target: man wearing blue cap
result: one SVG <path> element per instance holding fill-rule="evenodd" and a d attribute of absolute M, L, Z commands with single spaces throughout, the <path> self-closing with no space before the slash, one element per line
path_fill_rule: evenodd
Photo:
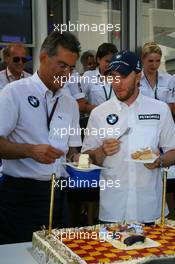
<path fill-rule="evenodd" d="M 168 107 L 165 103 L 156 100 L 142 95 L 139 90 L 139 85 L 141 68 L 139 59 L 135 54 L 129 51 L 124 51 L 114 54 L 109 66 L 108 71 L 113 77 L 112 86 L 116 96 L 93 110 L 90 116 L 88 126 L 89 132 L 84 141 L 82 151 L 90 154 L 93 163 L 109 168 L 101 171 L 101 180 L 105 181 L 106 188 L 100 191 L 100 206 L 99 219 L 104 222 L 133 221 L 137 221 L 149 224 L 154 222 L 161 215 L 162 185 L 162 180 L 160 174 L 160 167 L 166 167 L 174 164 L 175 156 L 175 128 L 171 113 Z M 163 149 L 164 154 L 159 157 L 153 162 L 148 164 L 138 163 L 131 159 L 131 154 L 143 148 L 148 147 L 157 152 L 159 148 Z M 103 139 L 98 132 L 101 128 L 105 129 L 105 135 Z M 119 179 L 120 187 L 116 184 Z M 168 213 L 167 207 L 165 212 Z M 93 132 L 96 128 L 96 133 Z M 128 163 L 127 159 L 131 160 Z"/>

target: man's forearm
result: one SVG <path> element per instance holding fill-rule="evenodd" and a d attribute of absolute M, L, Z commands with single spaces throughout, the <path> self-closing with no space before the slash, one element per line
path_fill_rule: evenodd
<path fill-rule="evenodd" d="M 84 107 L 84 113 L 89 113 L 97 106 L 95 105 L 91 105 L 93 104 L 86 103 Z"/>
<path fill-rule="evenodd" d="M 70 147 L 66 157 L 67 159 L 68 160 L 73 161 L 74 159 L 74 155 L 79 153 L 77 148 L 75 147 Z"/>
<path fill-rule="evenodd" d="M 84 152 L 89 154 L 91 159 L 94 165 L 95 164 L 101 166 L 103 165 L 104 160 L 106 156 L 103 150 L 103 148 L 101 145 L 100 147 L 94 150 L 91 150 Z"/>
<path fill-rule="evenodd" d="M 31 144 L 24 144 L 14 143 L 10 141 L 9 140 L 2 137 L 0 137 L 0 158 L 5 159 L 19 159 L 31 157 L 32 146 L 34 146 Z"/>
<path fill-rule="evenodd" d="M 97 106 L 95 105 L 90 104 L 84 99 L 78 99 L 77 101 L 79 105 L 79 111 L 83 113 L 89 113 Z"/>

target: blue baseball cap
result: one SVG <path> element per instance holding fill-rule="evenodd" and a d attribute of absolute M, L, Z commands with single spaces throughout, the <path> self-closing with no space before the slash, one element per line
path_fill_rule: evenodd
<path fill-rule="evenodd" d="M 127 76 L 128 75 L 133 71 L 134 71 L 137 73 L 141 72 L 142 68 L 141 67 L 141 63 L 138 56 L 133 52 L 127 50 L 123 50 L 125 51 L 118 52 L 114 54 L 113 55 L 108 67 L 108 69 L 106 72 L 106 74 L 113 72 L 111 71 L 116 71 L 123 75 Z"/>

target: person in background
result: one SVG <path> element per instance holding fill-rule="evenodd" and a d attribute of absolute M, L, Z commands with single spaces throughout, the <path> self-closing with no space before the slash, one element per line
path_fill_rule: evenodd
<path fill-rule="evenodd" d="M 141 68 L 139 59 L 133 52 L 127 51 L 122 51 L 114 55 L 109 65 L 109 71 L 113 78 L 112 86 L 115 93 L 114 97 L 94 109 L 91 113 L 87 127 L 89 132 L 85 137 L 82 148 L 82 152 L 89 153 L 94 164 L 102 166 L 109 169 L 102 170 L 100 179 L 104 181 L 106 188 L 100 191 L 100 208 L 99 219 L 104 222 L 110 222 L 137 221 L 148 225 L 153 224 L 155 220 L 161 216 L 162 192 L 162 181 L 160 169 L 175 164 L 175 127 L 170 110 L 166 103 L 151 98 L 142 94 L 139 90 L 139 85 L 141 74 Z M 161 146 L 164 152 L 161 156 L 157 156 L 156 160 L 148 164 L 131 162 L 131 153 L 146 147 L 152 148 L 156 152 Z M 103 127 L 105 136 L 101 136 L 98 132 Z M 129 127 L 131 132 L 126 133 Z M 130 162 L 126 161 L 129 157 Z M 96 133 L 92 132 L 96 129 Z"/>
<path fill-rule="evenodd" d="M 14 81 L 31 76 L 30 74 L 24 71 L 25 64 L 27 61 L 26 56 L 27 54 L 26 49 L 22 43 L 11 43 L 6 49 L 5 47 L 6 61 L 6 69 L 0 71 L 0 89 L 1 89 L 7 84 Z"/>
<path fill-rule="evenodd" d="M 82 90 L 80 82 L 81 80 L 81 75 L 75 70 L 74 70 L 67 80 L 64 84 L 64 85 L 63 89 L 66 94 L 68 94 L 74 98 L 77 102 L 79 106 L 79 111 L 82 113 L 88 113 L 88 115 L 91 111 L 95 106 L 96 105 L 93 105 L 89 104 L 85 97 L 85 95 L 83 91 Z"/>
<path fill-rule="evenodd" d="M 2 57 L 0 65 L 0 71 L 4 70 L 7 66 L 7 56 L 8 58 L 7 53 L 7 47 L 4 47 L 1 51 L 1 55 L 2 53 L 1 57 Z"/>
<path fill-rule="evenodd" d="M 170 82 L 172 77 L 170 74 L 166 73 L 162 73 L 158 70 L 160 66 L 162 54 L 162 51 L 160 47 L 154 42 L 147 42 L 149 43 L 145 43 L 142 49 L 141 57 L 143 68 L 142 74 L 140 82 L 140 89 L 142 93 L 143 94 L 156 99 L 159 100 L 166 102 L 169 106 L 171 110 L 174 117 L 175 117 L 175 96 L 174 91 L 170 86 Z"/>
<path fill-rule="evenodd" d="M 83 67 L 84 72 L 87 71 L 91 70 L 95 70 L 96 66 L 96 62 L 93 54 L 89 51 L 85 51 L 82 55 L 80 60 Z"/>
<path fill-rule="evenodd" d="M 64 85 L 64 89 L 77 100 L 81 114 L 80 124 L 82 128 L 85 128 L 87 124 L 89 113 L 99 104 L 104 102 L 110 98 L 114 95 L 112 89 L 111 84 L 107 82 L 107 78 L 104 74 L 108 66 L 110 60 L 113 54 L 118 51 L 115 45 L 111 43 L 104 43 L 99 46 L 96 56 L 96 60 L 98 67 L 94 70 L 89 70 L 85 72 L 82 77 L 78 72 L 72 72 L 72 76 L 76 77 L 76 82 L 72 83 L 68 80 Z M 86 57 L 87 52 L 83 57 Z"/>
<path fill-rule="evenodd" d="M 27 62 L 26 57 L 26 50 L 23 44 L 21 43 L 12 43 L 3 49 L 3 53 L 4 65 L 5 66 L 4 70 L 0 71 L 0 92 L 4 87 L 5 85 L 16 80 L 18 80 L 22 78 L 26 78 L 32 75 L 24 71 L 24 67 L 26 62 Z M 1 175 L 2 167 L 2 163 L 0 160 L 0 173 Z"/>
<path fill-rule="evenodd" d="M 67 154 L 70 158 L 73 153 L 77 151 L 76 148 L 81 146 L 81 139 L 78 133 L 70 133 L 70 128 L 74 131 L 79 130 L 79 113 L 77 103 L 69 96 L 65 95 L 62 91 L 61 77 L 68 76 L 73 70 L 80 53 L 80 44 L 76 37 L 67 31 L 61 34 L 58 32 L 52 32 L 44 41 L 41 47 L 40 54 L 40 62 L 39 69 L 31 77 L 22 79 L 8 84 L 5 89 L 1 92 L 0 97 L 0 157 L 3 161 L 3 171 L 4 179 L 0 187 L 0 244 L 31 241 L 33 232 L 40 229 L 44 225 L 48 228 L 48 223 L 50 196 L 51 176 L 54 172 L 59 180 L 62 176 L 67 176 L 62 164 L 66 159 Z M 60 180 L 58 186 L 55 190 L 55 201 L 54 208 L 53 225 L 59 227 L 69 226 L 67 209 L 68 205 L 66 201 L 66 193 L 60 189 Z M 54 82 L 54 76 L 60 77 L 58 82 Z M 64 136 L 61 130 L 65 131 Z M 24 55 L 21 54 L 22 59 Z"/>
<path fill-rule="evenodd" d="M 168 86 L 170 91 L 171 91 L 173 99 L 175 96 L 175 74 L 173 74 Z M 172 104 L 169 104 L 171 109 L 172 109 L 172 111 L 174 119 L 175 121 L 175 108 L 174 104 L 170 103 Z"/>
<path fill-rule="evenodd" d="M 81 86 L 82 90 L 85 94 L 87 100 L 89 104 L 97 106 L 98 105 L 108 100 L 115 95 L 114 94 L 112 90 L 112 88 L 111 83 L 107 81 L 107 77 L 105 74 L 106 71 L 113 54 L 118 51 L 115 45 L 111 43 L 103 43 L 103 44 L 99 46 L 97 51 L 96 58 L 97 68 L 94 70 L 86 71 L 83 75 L 81 81 Z"/>

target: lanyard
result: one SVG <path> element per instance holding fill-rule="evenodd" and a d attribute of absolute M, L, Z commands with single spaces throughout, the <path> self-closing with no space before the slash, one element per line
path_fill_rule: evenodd
<path fill-rule="evenodd" d="M 156 72 L 156 86 L 154 94 L 155 98 L 155 99 L 159 100 L 157 96 L 158 86 L 158 72 Z M 148 78 L 144 72 L 144 74 L 146 79 L 150 87 L 151 87 L 150 83 L 148 79 Z"/>
<path fill-rule="evenodd" d="M 108 96 L 107 93 L 106 89 L 104 85 L 102 85 L 105 96 L 106 101 L 110 99 L 111 98 L 112 90 L 112 85 L 110 85 L 110 89 L 109 94 Z M 103 83 L 101 79 L 101 77 L 102 76 L 98 75 L 99 78 L 101 83 Z"/>
<path fill-rule="evenodd" d="M 47 102 L 46 105 L 47 121 L 47 125 L 49 132 L 50 130 L 50 124 L 52 120 L 54 113 L 56 109 L 57 103 L 58 105 L 58 99 L 60 98 L 57 97 L 55 102 L 52 108 L 50 115 L 48 113 Z"/>
<path fill-rule="evenodd" d="M 6 76 L 6 77 L 9 83 L 10 83 L 10 79 L 7 73 L 7 69 L 5 70 Z"/>

